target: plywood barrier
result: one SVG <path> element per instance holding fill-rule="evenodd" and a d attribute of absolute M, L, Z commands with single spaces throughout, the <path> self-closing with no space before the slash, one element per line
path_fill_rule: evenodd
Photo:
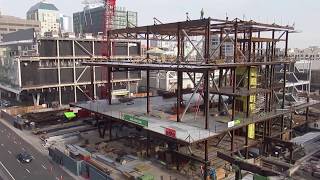
<path fill-rule="evenodd" d="M 24 107 L 14 107 L 6 108 L 6 112 L 11 115 L 14 116 L 28 113 L 33 112 L 37 110 L 44 109 L 47 107 L 45 106 L 28 106 Z"/>

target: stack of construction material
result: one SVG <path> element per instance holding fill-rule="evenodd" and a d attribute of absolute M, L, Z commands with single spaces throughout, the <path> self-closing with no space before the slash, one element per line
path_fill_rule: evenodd
<path fill-rule="evenodd" d="M 85 149 L 77 145 L 73 145 L 74 149 L 75 147 L 79 153 L 79 155 L 81 158 L 82 159 L 86 161 L 88 161 L 91 157 L 91 153 L 89 152 Z"/>
<path fill-rule="evenodd" d="M 80 154 L 77 148 L 76 149 L 73 145 L 67 144 L 69 145 L 66 145 L 67 150 L 69 151 L 69 155 L 73 157 L 79 156 Z"/>
<path fill-rule="evenodd" d="M 116 165 L 115 164 L 114 160 L 111 159 L 103 155 L 99 154 L 95 155 L 94 154 L 94 158 L 99 161 L 105 164 L 112 166 Z"/>
<path fill-rule="evenodd" d="M 95 159 L 89 159 L 88 162 L 92 165 L 98 169 L 102 171 L 108 175 L 110 175 L 112 171 L 111 171 L 107 165 Z"/>

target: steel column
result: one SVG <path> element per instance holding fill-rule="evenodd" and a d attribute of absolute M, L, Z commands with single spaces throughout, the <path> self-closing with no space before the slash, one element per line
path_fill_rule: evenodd
<path fill-rule="evenodd" d="M 177 118 L 177 122 L 180 122 L 181 120 L 180 114 L 181 110 L 182 100 L 182 94 L 183 72 L 179 71 L 177 73 L 177 88 L 176 92 L 177 100 L 176 104 Z M 181 33 L 180 25 L 178 25 L 177 32 L 177 49 L 178 47 L 177 62 L 178 64 L 181 63 L 183 56 L 182 57 L 184 46 L 183 39 Z"/>
<path fill-rule="evenodd" d="M 109 105 L 113 104 L 112 103 L 112 85 L 111 81 L 112 77 L 112 69 L 111 67 L 107 67 L 107 94 Z"/>
<path fill-rule="evenodd" d="M 219 89 L 222 87 L 223 69 L 219 68 L 219 81 L 218 79 L 219 83 L 218 81 Z M 222 100 L 222 96 L 223 95 L 219 94 L 219 99 L 218 110 L 220 113 L 221 110 Z"/>
<path fill-rule="evenodd" d="M 94 82 L 94 66 L 90 66 L 90 79 L 91 77 L 90 81 L 91 79 L 90 91 L 90 95 L 93 101 L 94 99 L 95 101 L 94 93 L 95 95 L 94 89 L 94 85 L 95 87 Z"/>
<path fill-rule="evenodd" d="M 231 133 L 231 146 L 230 151 L 233 152 L 234 152 L 234 140 L 235 134 L 235 130 L 232 130 Z"/>
<path fill-rule="evenodd" d="M 289 38 L 288 40 L 289 36 L 288 38 L 289 34 L 289 33 L 290 32 L 286 31 L 286 35 L 285 48 L 285 57 L 288 57 L 288 48 Z"/>
<path fill-rule="evenodd" d="M 223 49 L 222 50 L 223 46 L 221 45 L 219 51 L 219 59 L 221 60 L 223 57 L 222 53 Z M 220 43 L 222 43 L 223 39 L 224 39 L 223 36 L 223 28 L 221 28 L 220 32 L 221 30 L 220 35 Z"/>
<path fill-rule="evenodd" d="M 73 75 L 74 87 L 73 85 L 74 89 L 74 102 L 77 103 L 77 82 L 76 71 L 76 67 L 75 52 L 75 44 L 73 39 L 72 44 L 72 48 L 73 64 Z"/>
<path fill-rule="evenodd" d="M 237 52 L 238 36 L 237 38 L 238 32 L 238 26 L 237 21 L 236 19 L 235 26 L 235 30 L 234 37 L 235 35 L 234 46 L 234 63 L 238 62 L 237 61 Z M 232 70 L 231 68 L 232 80 L 233 93 L 235 93 L 236 87 L 236 68 L 233 68 Z M 232 119 L 230 120 L 234 121 L 235 113 L 235 104 L 236 100 L 234 95 L 233 97 L 232 106 Z"/>
<path fill-rule="evenodd" d="M 271 51 L 271 61 L 274 61 L 275 51 L 275 41 L 274 43 L 275 37 L 275 30 L 272 30 L 272 36 Z"/>
<path fill-rule="evenodd" d="M 248 53 L 248 61 L 251 62 L 252 50 L 252 28 L 250 28 L 249 36 Z M 249 65 L 247 68 L 247 88 L 248 92 L 250 91 L 251 87 L 250 88 L 251 74 L 251 68 Z M 249 118 L 250 112 L 250 95 L 248 95 L 246 101 L 246 117 Z M 248 131 L 249 129 L 247 124 L 246 129 L 245 146 L 246 146 L 245 150 L 246 152 L 245 157 L 248 158 Z"/>
<path fill-rule="evenodd" d="M 147 70 L 147 112 L 149 115 L 150 111 L 150 70 Z"/>
<path fill-rule="evenodd" d="M 282 103 L 281 108 L 284 109 L 285 107 L 285 103 L 286 87 L 286 81 L 287 77 L 286 79 L 287 66 L 288 65 L 284 64 L 283 80 L 283 86 Z M 282 114 L 281 123 L 281 132 L 283 132 L 284 128 L 284 120 L 285 116 L 283 115 Z M 283 134 L 281 134 L 281 139 L 283 138 Z"/>
<path fill-rule="evenodd" d="M 150 134 L 148 130 L 147 135 L 147 148 L 146 153 L 148 158 L 150 155 Z"/>
<path fill-rule="evenodd" d="M 109 139 L 111 142 L 113 138 L 112 137 L 112 121 L 110 118 L 109 123 Z"/>
<path fill-rule="evenodd" d="M 179 71 L 178 73 L 177 71 L 177 122 L 180 122 L 181 120 L 180 114 L 181 110 L 181 106 L 183 102 L 182 88 L 183 80 L 183 72 Z"/>
<path fill-rule="evenodd" d="M 149 115 L 150 111 L 150 70 L 147 70 L 147 112 Z M 147 31 L 147 52 L 150 48 L 150 43 L 149 38 L 150 30 L 148 26 Z M 151 60 L 150 59 L 150 56 L 148 52 L 147 54 L 147 61 Z"/>
<path fill-rule="evenodd" d="M 56 40 L 56 42 L 57 48 L 56 46 L 57 54 L 57 62 L 58 76 L 58 80 L 59 88 L 58 86 L 59 96 L 59 103 L 61 107 L 62 104 L 62 94 L 61 90 L 62 92 L 61 87 L 61 71 L 60 56 L 60 47 L 59 40 Z"/>
<path fill-rule="evenodd" d="M 309 107 L 307 107 L 306 110 L 306 123 L 308 127 L 309 117 Z M 307 98 L 307 103 L 311 102 L 310 101 L 310 98 L 308 93 Z"/>
<path fill-rule="evenodd" d="M 205 80 L 204 84 L 205 96 L 204 100 L 205 114 L 205 129 L 208 129 L 209 127 L 209 121 L 208 123 L 209 117 L 209 85 L 210 81 L 209 76 L 209 71 L 205 71 L 204 82 Z M 208 22 L 206 29 L 206 33 L 205 44 L 206 44 L 205 49 L 205 56 L 206 64 L 210 63 L 209 62 L 210 56 L 210 46 L 211 38 L 210 33 L 211 35 L 210 28 L 210 19 L 209 17 Z M 206 165 L 205 163 L 204 179 L 206 180 L 208 175 L 208 168 L 209 164 L 208 159 L 208 140 L 205 140 L 205 159 Z"/>

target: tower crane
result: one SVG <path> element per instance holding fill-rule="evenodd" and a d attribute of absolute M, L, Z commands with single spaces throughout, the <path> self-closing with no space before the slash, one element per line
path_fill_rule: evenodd
<path fill-rule="evenodd" d="M 103 29 L 102 27 L 104 37 L 108 36 L 107 35 L 107 32 L 113 28 L 113 21 L 115 14 L 116 0 L 86 0 L 82 1 L 82 4 L 85 5 L 84 11 L 86 12 L 86 10 L 90 9 L 90 6 L 93 5 L 98 5 L 102 4 L 105 8 L 103 20 L 102 25 L 103 25 Z M 92 18 L 91 20 L 91 26 L 92 24 Z M 88 23 L 86 22 L 86 26 Z M 86 18 L 85 17 L 85 22 L 86 20 Z"/>
<path fill-rule="evenodd" d="M 108 40 L 108 31 L 112 29 L 113 27 L 113 22 L 115 14 L 116 2 L 116 0 L 85 0 L 81 3 L 85 5 L 84 12 L 88 10 L 90 10 L 90 6 L 94 5 L 94 6 L 102 4 L 104 7 L 103 19 L 102 26 L 102 33 L 104 41 L 101 45 L 101 48 L 100 53 L 95 54 L 98 55 L 108 58 L 112 55 L 111 50 L 112 43 L 111 42 L 109 38 Z M 108 91 L 111 91 L 111 84 L 109 83 L 105 83 L 101 88 L 101 97 L 103 98 L 108 97 L 110 102 L 111 100 L 111 92 Z M 111 78 L 111 74 L 108 69 L 109 68 L 103 67 L 101 67 L 101 75 L 102 79 L 106 78 L 107 80 Z M 92 25 L 92 21 L 90 11 L 89 12 L 91 25 Z M 87 26 L 88 22 L 87 21 L 85 17 L 85 22 Z"/>
<path fill-rule="evenodd" d="M 102 56 L 107 56 L 105 57 L 110 58 L 112 54 L 112 49 L 114 49 L 115 48 L 111 48 L 112 44 L 110 40 L 107 32 L 113 28 L 113 22 L 115 14 L 116 0 L 104 0 L 105 11 L 104 14 L 104 19 L 103 26 L 104 24 L 103 31 L 103 39 L 107 39 L 107 43 L 102 43 L 102 51 L 101 49 Z M 102 98 L 106 97 L 109 99 L 109 103 L 111 103 L 112 95 L 112 87 L 110 79 L 112 78 L 111 71 L 110 73 L 111 69 L 110 68 L 102 67 L 101 72 L 102 77 L 106 77 L 107 83 L 102 88 L 101 92 L 101 96 Z"/>
<path fill-rule="evenodd" d="M 107 32 L 112 29 L 113 23 L 113 21 L 115 14 L 116 0 L 104 0 L 105 9 L 104 22 L 104 34 L 107 35 Z"/>

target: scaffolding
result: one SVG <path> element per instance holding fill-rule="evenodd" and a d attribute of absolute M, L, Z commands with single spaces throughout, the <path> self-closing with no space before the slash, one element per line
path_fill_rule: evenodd
<path fill-rule="evenodd" d="M 148 122 L 149 126 L 143 126 L 148 135 L 148 142 L 150 142 L 150 135 L 176 144 L 176 149 L 170 151 L 177 157 L 176 161 L 177 171 L 181 168 L 181 160 L 191 160 L 203 164 L 204 168 L 203 178 L 209 176 L 209 167 L 214 166 L 218 157 L 237 166 L 241 169 L 267 176 L 282 174 L 273 170 L 237 160 L 234 156 L 240 151 L 244 151 L 244 158 L 248 158 L 248 148 L 254 146 L 260 146 L 263 156 L 271 153 L 271 142 L 283 141 L 290 152 L 290 159 L 292 159 L 292 144 L 286 143 L 292 136 L 292 130 L 294 126 L 293 114 L 298 110 L 305 110 L 305 122 L 308 122 L 308 112 L 309 107 L 319 102 L 310 99 L 308 94 L 297 104 L 292 103 L 288 105 L 286 101 L 288 69 L 290 64 L 295 63 L 287 57 L 289 34 L 294 32 L 294 28 L 290 26 L 282 26 L 274 24 L 267 24 L 241 20 L 237 18 L 233 20 L 208 19 L 192 20 L 181 22 L 112 30 L 108 32 L 109 39 L 132 39 L 146 41 L 148 51 L 150 47 L 150 40 L 168 41 L 175 42 L 177 47 L 177 54 L 174 59 L 160 60 L 152 57 L 148 52 L 144 58 L 130 59 L 124 61 L 110 60 L 97 62 L 87 61 L 82 64 L 92 68 L 96 66 L 104 66 L 109 68 L 113 71 L 147 71 L 147 97 L 135 104 L 136 108 L 126 108 L 113 103 L 112 99 L 108 99 L 108 104 L 98 101 L 71 105 L 83 108 L 104 117 L 107 124 L 118 123 L 124 123 L 140 127 L 143 125 L 128 120 L 123 117 L 123 113 L 130 113 Z M 162 111 L 155 107 L 167 104 L 160 98 L 150 96 L 150 72 L 154 70 L 176 71 L 177 75 L 176 101 L 174 105 L 176 114 L 175 121 L 162 118 L 154 118 L 154 111 Z M 187 74 L 193 83 L 194 87 L 191 93 L 185 95 L 183 87 L 183 74 Z M 204 113 L 202 119 L 195 122 L 193 108 L 197 105 L 193 101 L 199 97 L 201 98 L 200 110 Z M 233 42 L 233 57 L 224 57 L 222 45 L 227 42 Z M 179 134 L 179 129 L 171 127 L 181 127 L 187 131 L 196 126 L 197 130 L 190 132 L 184 140 Z M 185 52 L 185 44 L 190 44 L 192 48 L 191 52 L 196 52 L 198 58 L 190 58 L 190 53 Z M 211 41 L 212 36 L 218 36 L 220 40 L 219 44 L 213 48 Z M 276 53 L 276 48 L 281 46 L 285 49 L 283 54 Z M 201 74 L 200 82 L 194 79 L 195 74 Z M 155 129 L 156 125 L 164 126 L 163 130 Z M 230 144 L 224 142 L 226 138 L 230 138 Z M 280 92 L 283 96 L 276 96 Z M 222 97 L 227 96 L 227 101 Z M 104 131 L 108 128 L 106 124 Z M 108 82 L 112 81 L 109 77 Z M 215 97 L 219 100 L 214 101 Z"/>

